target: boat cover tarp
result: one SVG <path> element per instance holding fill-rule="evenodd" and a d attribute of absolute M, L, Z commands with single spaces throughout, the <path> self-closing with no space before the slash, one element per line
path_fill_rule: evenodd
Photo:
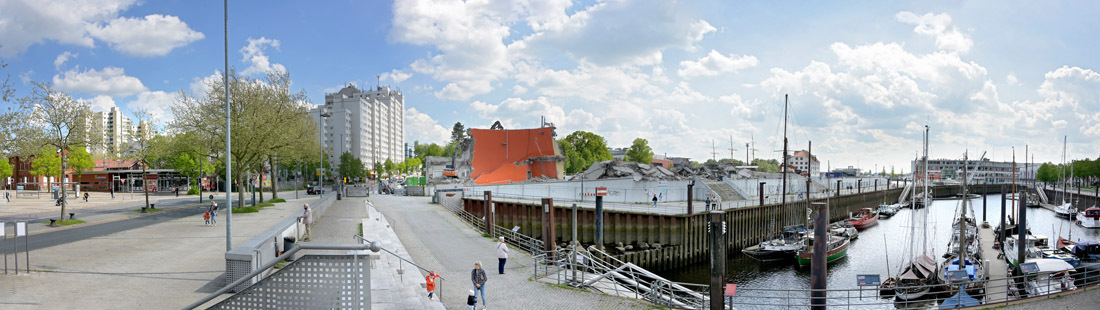
<path fill-rule="evenodd" d="M 1095 246 L 1099 244 L 1098 242 L 1089 240 L 1087 241 L 1083 241 L 1076 243 L 1075 248 L 1075 252 L 1082 251 L 1087 251 L 1089 246 Z"/>
<path fill-rule="evenodd" d="M 1063 271 L 1067 270 L 1074 271 L 1074 267 L 1069 263 L 1063 260 L 1059 259 L 1029 259 L 1024 262 L 1027 263 L 1036 263 L 1039 272 L 1044 273 L 1051 273 Z"/>
<path fill-rule="evenodd" d="M 965 290 L 959 290 L 958 293 L 949 298 L 944 300 L 938 309 L 952 309 L 966 307 L 977 306 L 981 304 L 981 302 L 967 294 Z"/>
<path fill-rule="evenodd" d="M 907 271 L 899 277 L 902 279 L 917 280 L 927 278 L 934 274 L 937 266 L 935 259 L 929 254 L 923 254 L 913 261 L 906 267 Z"/>

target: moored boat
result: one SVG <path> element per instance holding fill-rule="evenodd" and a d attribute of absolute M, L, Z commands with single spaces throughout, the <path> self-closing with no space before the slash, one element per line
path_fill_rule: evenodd
<path fill-rule="evenodd" d="M 789 261 L 798 251 L 804 247 L 807 230 L 804 226 L 800 225 L 785 227 L 780 237 L 775 239 L 764 241 L 759 244 L 742 249 L 742 253 L 754 259 L 764 262 L 770 262 Z"/>
<path fill-rule="evenodd" d="M 902 206 L 899 204 L 881 204 L 878 209 L 877 213 L 880 219 L 886 219 L 890 218 L 895 215 Z"/>
<path fill-rule="evenodd" d="M 859 213 L 856 214 L 847 220 L 845 222 L 851 225 L 858 230 L 862 230 L 875 225 L 878 223 L 878 215 L 873 209 L 869 208 L 862 208 Z"/>
<path fill-rule="evenodd" d="M 1069 273 L 1075 271 L 1074 267 L 1061 260 L 1055 259 L 1028 259 L 1024 263 L 1036 263 L 1037 271 L 1033 277 L 1028 277 L 1025 289 L 1029 297 L 1047 295 L 1075 289 L 1074 280 Z"/>
<path fill-rule="evenodd" d="M 1069 219 L 1074 217 L 1077 213 L 1076 208 L 1072 206 L 1072 204 L 1068 202 L 1054 207 L 1054 211 L 1058 217 L 1061 217 Z"/>
<path fill-rule="evenodd" d="M 1100 209 L 1096 205 L 1078 213 L 1076 217 L 1076 222 L 1077 224 L 1086 228 L 1100 228 Z"/>
<path fill-rule="evenodd" d="M 905 266 L 901 274 L 896 282 L 893 295 L 896 299 L 908 301 L 921 299 L 927 296 L 932 292 L 932 288 L 936 286 L 940 283 L 936 275 L 938 268 L 934 258 L 929 254 L 923 254 Z"/>
<path fill-rule="evenodd" d="M 827 263 L 831 263 L 844 257 L 847 255 L 847 250 L 850 243 L 849 239 L 844 237 L 832 235 L 829 238 L 828 251 L 826 254 L 826 259 Z M 797 252 L 797 262 L 800 267 L 810 266 L 813 254 L 813 245 L 815 241 L 813 237 L 808 238 L 805 247 Z"/>

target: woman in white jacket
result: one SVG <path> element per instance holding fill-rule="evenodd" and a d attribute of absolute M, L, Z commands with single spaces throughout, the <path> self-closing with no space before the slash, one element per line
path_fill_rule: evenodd
<path fill-rule="evenodd" d="M 504 274 L 504 268 L 508 255 L 509 249 L 507 245 L 503 236 L 499 237 L 499 241 L 497 245 L 497 254 L 499 263 L 498 270 L 499 274 Z"/>

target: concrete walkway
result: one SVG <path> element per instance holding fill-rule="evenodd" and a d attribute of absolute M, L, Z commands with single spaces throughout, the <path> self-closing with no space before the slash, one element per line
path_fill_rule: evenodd
<path fill-rule="evenodd" d="M 993 228 L 983 228 L 979 228 L 979 237 L 981 241 L 981 249 L 982 257 L 987 261 L 989 265 L 985 267 L 988 277 L 992 279 L 1003 279 L 1008 277 L 1008 265 L 1006 261 L 998 256 L 1001 251 L 993 249 L 993 246 L 996 241 Z M 987 298 L 988 300 L 1001 302 L 1007 300 L 1007 285 L 1003 280 L 998 284 L 991 283 L 986 289 Z"/>
<path fill-rule="evenodd" d="M 225 257 L 225 216 L 219 215 L 219 226 L 205 226 L 201 217 L 191 216 L 57 246 L 30 251 L 31 273 L 0 275 L 0 308 L 7 309 L 178 309 L 198 300 L 224 285 Z M 235 245 L 244 242 L 287 217 L 300 213 L 302 203 L 314 201 L 318 196 L 302 196 L 302 199 L 280 203 L 256 213 L 234 214 L 233 237 Z"/>
<path fill-rule="evenodd" d="M 483 237 L 439 205 L 431 205 L 429 197 L 407 197 L 384 195 L 371 195 L 376 208 L 386 215 L 412 258 L 420 265 L 440 273 L 445 279 L 442 283 L 445 294 L 443 302 L 448 309 L 464 309 L 467 294 L 473 287 L 470 276 L 475 261 L 481 261 L 489 279 L 485 286 L 488 308 L 493 309 L 643 309 L 650 307 L 644 302 L 586 291 L 560 287 L 531 280 L 533 261 L 530 256 L 513 248 L 507 263 L 506 274 L 497 274 L 497 263 L 494 240 Z M 477 307 L 481 309 L 480 299 Z"/>

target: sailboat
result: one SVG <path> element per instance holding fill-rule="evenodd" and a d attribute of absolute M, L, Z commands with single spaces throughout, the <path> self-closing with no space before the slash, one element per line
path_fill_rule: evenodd
<path fill-rule="evenodd" d="M 1073 217 L 1077 214 L 1077 211 L 1073 204 L 1072 192 L 1068 191 L 1068 182 L 1063 182 L 1062 203 L 1054 208 L 1054 210 L 1057 216 L 1069 219 Z M 1062 164 L 1063 168 L 1062 175 L 1065 176 L 1066 147 L 1066 141 L 1064 136 L 1063 162 Z M 1068 192 L 1071 198 L 1067 200 L 1065 197 Z M 1072 168 L 1070 175 L 1073 175 Z"/>
<path fill-rule="evenodd" d="M 888 296 L 893 295 L 897 300 L 908 301 L 924 298 L 933 292 L 933 288 L 938 287 L 941 281 L 937 275 L 939 267 L 934 257 L 927 250 L 927 212 L 929 208 L 924 208 L 924 213 L 918 214 L 917 208 L 918 204 L 914 201 L 914 209 L 911 213 L 910 222 L 909 242 L 910 248 L 909 252 L 912 256 L 908 262 L 902 265 L 897 278 L 890 278 L 883 282 L 879 290 L 884 292 L 892 291 L 892 293 L 882 294 Z M 927 175 L 928 127 L 926 124 L 924 136 L 924 155 L 923 159 L 924 169 L 924 174 L 914 173 L 917 182 L 923 182 L 925 194 L 927 194 Z M 915 240 L 921 235 L 921 254 L 916 255 Z M 923 232 L 916 231 L 918 220 Z M 918 195 L 913 195 L 912 199 L 916 200 Z M 914 189 L 922 188 L 915 184 Z M 926 197 L 930 195 L 920 195 Z M 925 201 L 930 203 L 930 199 Z"/>
<path fill-rule="evenodd" d="M 945 257 L 945 261 L 939 275 L 941 281 L 947 282 L 949 275 L 958 271 L 966 272 L 966 279 L 956 279 L 955 282 L 962 282 L 959 286 L 965 286 L 966 293 L 972 296 L 981 295 L 984 289 L 984 281 L 986 273 L 980 257 L 980 241 L 977 237 L 977 226 L 974 219 L 968 216 L 969 203 L 968 188 L 968 172 L 969 164 L 968 157 L 964 153 L 962 197 L 959 216 L 954 220 L 953 227 L 957 232 L 949 244 L 949 250 Z M 960 288 L 954 285 L 948 285 L 946 289 L 954 295 Z"/>

